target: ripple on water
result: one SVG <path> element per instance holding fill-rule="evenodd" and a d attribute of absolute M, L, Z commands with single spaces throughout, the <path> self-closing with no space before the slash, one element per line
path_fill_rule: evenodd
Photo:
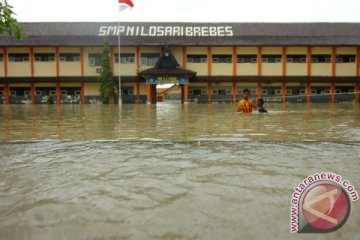
<path fill-rule="evenodd" d="M 68 106 L 63 106 L 61 114 L 57 109 L 36 107 L 36 115 L 29 119 L 32 110 L 25 107 L 11 108 L 14 121 L 2 120 L 0 127 L 0 140 L 7 142 L 0 145 L 0 238 L 7 239 L 220 239 L 278 239 L 290 239 L 295 236 L 289 234 L 289 203 L 293 187 L 310 174 L 321 171 L 338 172 L 354 183 L 360 182 L 359 170 L 360 136 L 357 120 L 359 115 L 349 108 L 345 108 L 340 114 L 330 114 L 330 110 L 320 106 L 308 111 L 299 106 L 288 106 L 299 110 L 278 113 L 278 106 L 269 104 L 267 108 L 276 114 L 246 116 L 235 114 L 225 105 L 190 105 L 186 108 L 182 106 L 159 106 L 155 108 L 144 106 L 124 106 L 121 113 L 111 107 L 89 106 L 83 111 L 79 108 L 68 112 Z M 351 217 L 347 224 L 335 234 L 319 235 L 317 239 L 359 239 L 360 209 L 354 204 Z M 0 106 L 0 117 L 8 116 L 8 111 Z M 21 123 L 23 127 L 17 127 L 16 119 Z"/>

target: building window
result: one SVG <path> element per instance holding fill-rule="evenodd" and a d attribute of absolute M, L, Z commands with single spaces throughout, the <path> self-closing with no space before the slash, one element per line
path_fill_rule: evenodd
<path fill-rule="evenodd" d="M 134 95 L 134 89 L 132 88 L 124 88 L 126 89 L 122 89 L 122 94 L 125 95 Z"/>
<path fill-rule="evenodd" d="M 3 55 L 4 54 L 0 53 L 0 62 L 3 62 Z"/>
<path fill-rule="evenodd" d="M 257 55 L 237 55 L 237 63 L 257 63 Z"/>
<path fill-rule="evenodd" d="M 280 89 L 275 89 L 275 95 L 282 95 L 282 90 Z"/>
<path fill-rule="evenodd" d="M 281 63 L 282 61 L 282 55 L 262 55 L 262 62 L 265 63 Z"/>
<path fill-rule="evenodd" d="M 257 89 L 251 89 L 249 88 L 252 95 L 257 95 Z M 242 96 L 243 92 L 243 89 L 241 89 L 237 91 L 237 94 L 241 94 Z"/>
<path fill-rule="evenodd" d="M 9 56 L 9 62 L 28 62 L 29 60 L 29 54 L 27 53 L 10 53 Z"/>
<path fill-rule="evenodd" d="M 131 64 L 135 63 L 135 54 L 131 53 L 121 53 L 120 56 L 120 62 L 123 64 Z M 117 62 L 118 64 L 119 60 L 118 54 L 114 54 L 116 64 Z"/>
<path fill-rule="evenodd" d="M 35 58 L 35 61 L 38 62 L 54 62 L 55 60 L 55 54 L 53 53 L 36 53 L 34 54 Z"/>
<path fill-rule="evenodd" d="M 336 62 L 339 63 L 355 63 L 356 59 L 356 55 L 336 55 Z"/>
<path fill-rule="evenodd" d="M 306 63 L 306 55 L 287 55 L 287 63 Z"/>
<path fill-rule="evenodd" d="M 160 54 L 158 53 L 142 53 L 141 56 L 141 65 L 146 66 L 155 66 L 155 65 L 157 62 L 160 56 Z"/>
<path fill-rule="evenodd" d="M 195 54 L 191 55 L 187 55 L 187 62 L 192 63 L 206 63 L 207 61 L 207 55 L 205 54 L 198 54 L 194 55 Z"/>
<path fill-rule="evenodd" d="M 222 54 L 215 54 L 213 55 L 212 56 L 212 62 L 215 63 L 232 63 L 232 55 Z"/>
<path fill-rule="evenodd" d="M 94 54 L 89 54 L 89 66 L 94 67 L 99 66 L 101 65 L 101 61 L 102 55 L 101 53 L 92 53 Z"/>
<path fill-rule="evenodd" d="M 227 95 L 227 93 L 226 89 L 218 89 L 218 90 L 217 94 L 220 95 Z"/>
<path fill-rule="evenodd" d="M 312 61 L 312 63 L 331 63 L 331 55 L 329 54 L 320 54 L 316 55 L 312 55 L 311 59 Z"/>
<path fill-rule="evenodd" d="M 201 95 L 202 94 L 202 90 L 200 89 L 192 89 L 194 90 L 189 90 L 189 94 L 197 95 Z"/>
<path fill-rule="evenodd" d="M 60 61 L 63 62 L 79 62 L 80 60 L 80 53 L 60 53 Z"/>

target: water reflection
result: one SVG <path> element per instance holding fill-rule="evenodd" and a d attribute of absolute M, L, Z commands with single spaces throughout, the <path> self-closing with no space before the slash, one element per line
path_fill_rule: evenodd
<path fill-rule="evenodd" d="M 42 106 L 20 105 L 0 106 L 0 118 L 2 119 L 0 127 L 0 141 L 65 140 L 160 140 L 181 141 L 204 140 L 223 140 L 286 141 L 359 141 L 359 105 L 348 103 L 332 105 L 325 104 L 299 105 L 266 104 L 270 114 L 253 113 L 249 115 L 236 113 L 234 105 L 228 104 L 214 104 L 210 105 L 194 104 L 183 105 L 179 104 L 165 104 L 154 105 L 125 105 L 119 109 L 116 105 L 101 106 L 82 105 Z"/>
<path fill-rule="evenodd" d="M 295 105 L 267 104 L 268 114 L 240 114 L 236 112 L 236 105 L 226 104 L 200 105 L 161 104 L 156 105 L 91 106 L 70 105 L 54 106 L 0 106 L 0 233 L 0 239 L 208 239 L 291 239 L 297 236 L 289 234 L 289 216 L 290 198 L 294 186 L 307 176 L 320 171 L 329 171 L 339 173 L 355 184 L 360 182 L 359 167 L 360 143 L 360 116 L 359 105 L 352 104 L 320 105 Z M 334 234 L 316 235 L 316 239 L 359 239 L 360 207 L 355 203 L 348 223 Z M 300 237 L 312 239 L 312 235 Z"/>
<path fill-rule="evenodd" d="M 138 141 L 119 141 L 113 142 L 82 141 L 78 142 L 47 142 L 8 144 L 0 144 L 0 236 L 4 239 L 167 239 L 237 239 L 244 236 L 248 239 L 291 239 L 295 236 L 289 233 L 289 210 L 292 188 L 308 175 L 320 171 L 334 171 L 343 175 L 354 183 L 360 182 L 358 158 L 360 154 L 360 147 L 358 143 L 266 142 L 221 142 L 217 141 L 182 143 Z M 359 233 L 360 208 L 355 203 L 349 223 L 334 234 L 316 235 L 316 239 L 358 239 Z"/>

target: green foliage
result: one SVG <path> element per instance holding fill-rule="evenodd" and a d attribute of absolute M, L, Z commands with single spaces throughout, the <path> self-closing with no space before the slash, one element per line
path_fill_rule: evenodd
<path fill-rule="evenodd" d="M 15 14 L 12 9 L 12 6 L 9 5 L 6 0 L 0 0 L 0 34 L 7 33 L 10 35 L 15 36 L 19 39 L 24 39 L 23 31 L 23 27 L 19 25 L 15 17 L 14 16 Z"/>
<path fill-rule="evenodd" d="M 106 41 L 104 45 L 101 62 L 101 73 L 99 77 L 100 87 L 100 93 L 102 101 L 105 104 L 109 103 L 112 98 L 115 98 L 116 94 L 116 85 L 114 81 L 113 80 L 113 74 L 110 67 L 109 45 L 110 44 Z"/>
<path fill-rule="evenodd" d="M 54 99 L 52 95 L 49 95 L 47 98 L 47 104 L 50 104 L 48 105 L 54 104 Z"/>

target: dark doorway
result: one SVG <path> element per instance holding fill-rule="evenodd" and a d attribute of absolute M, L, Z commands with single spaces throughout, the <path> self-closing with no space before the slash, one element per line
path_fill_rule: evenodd
<path fill-rule="evenodd" d="M 152 104 L 156 104 L 157 100 L 157 95 L 156 84 L 152 84 L 151 86 L 150 84 L 151 90 L 151 102 Z"/>

